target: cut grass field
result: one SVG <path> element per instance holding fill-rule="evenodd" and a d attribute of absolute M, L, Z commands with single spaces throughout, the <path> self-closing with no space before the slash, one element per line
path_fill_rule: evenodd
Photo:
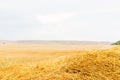
<path fill-rule="evenodd" d="M 120 80 L 120 48 L 119 46 L 101 45 L 48 45 L 28 44 L 30 45 L 22 44 L 1 44 L 0 47 L 0 80 Z"/>

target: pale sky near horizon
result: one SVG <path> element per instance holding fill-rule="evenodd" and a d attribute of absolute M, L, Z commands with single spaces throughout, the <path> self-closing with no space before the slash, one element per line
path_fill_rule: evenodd
<path fill-rule="evenodd" d="M 120 0 L 0 0 L 0 40 L 77 40 L 84 41 L 82 40 L 91 41 L 115 41 L 120 40 Z"/>

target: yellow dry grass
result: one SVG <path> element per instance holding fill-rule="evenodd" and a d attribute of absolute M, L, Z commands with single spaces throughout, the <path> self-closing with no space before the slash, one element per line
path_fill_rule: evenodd
<path fill-rule="evenodd" d="M 97 45 L 52 45 L 35 45 L 11 44 L 6 44 L 4 45 L 0 45 L 0 80 L 120 80 L 120 48 L 119 46 L 115 46 Z"/>

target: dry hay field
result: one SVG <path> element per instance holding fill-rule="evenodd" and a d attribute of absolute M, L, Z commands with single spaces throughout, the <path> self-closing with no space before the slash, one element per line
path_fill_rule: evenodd
<path fill-rule="evenodd" d="M 49 45 L 27 44 L 19 44 L 14 43 L 10 44 L 0 44 L 0 80 L 120 80 L 120 48 L 119 46 L 101 45 Z"/>

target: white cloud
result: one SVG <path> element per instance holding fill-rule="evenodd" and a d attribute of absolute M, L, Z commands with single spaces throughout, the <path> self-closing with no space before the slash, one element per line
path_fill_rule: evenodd
<path fill-rule="evenodd" d="M 66 40 L 96 40 L 113 41 L 118 40 L 120 36 L 120 10 L 120 0 L 1 0 L 0 3 L 0 39 L 43 39 L 51 40 L 49 39 Z"/>
<path fill-rule="evenodd" d="M 72 18 L 72 17 L 77 15 L 77 13 L 73 12 L 66 12 L 62 13 L 58 13 L 50 14 L 46 14 L 42 15 L 42 14 L 37 15 L 36 19 L 41 23 L 44 24 L 56 24 L 66 21 L 68 19 Z"/>

